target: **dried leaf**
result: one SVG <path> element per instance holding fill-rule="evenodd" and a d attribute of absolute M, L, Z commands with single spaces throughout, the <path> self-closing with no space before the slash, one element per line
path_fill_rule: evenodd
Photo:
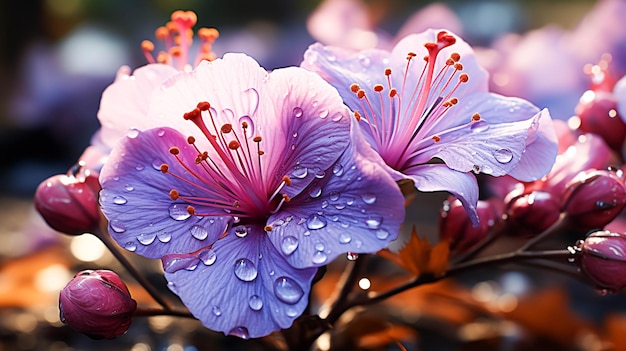
<path fill-rule="evenodd" d="M 611 350 L 618 351 L 626 351 L 626 315 L 622 314 L 610 314 L 606 319 L 604 328 L 605 332 L 605 337 L 611 345 Z"/>

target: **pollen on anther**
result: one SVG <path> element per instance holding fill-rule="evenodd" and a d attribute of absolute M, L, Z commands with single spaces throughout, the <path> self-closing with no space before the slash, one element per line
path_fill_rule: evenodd
<path fill-rule="evenodd" d="M 260 136 L 255 136 L 253 139 L 254 142 L 258 142 L 257 143 L 262 141 L 262 137 Z"/>
<path fill-rule="evenodd" d="M 240 147 L 240 143 L 237 141 L 235 140 L 231 140 L 228 145 L 229 149 L 234 150 L 238 149 Z"/>
<path fill-rule="evenodd" d="M 261 156 L 265 154 L 265 152 L 261 150 L 260 150 L 257 152 L 259 156 Z"/>
<path fill-rule="evenodd" d="M 357 121 L 360 121 L 361 119 L 361 115 L 358 111 L 354 111 L 354 116 Z"/>
<path fill-rule="evenodd" d="M 456 62 L 458 62 L 460 59 L 460 54 L 455 52 L 450 55 L 450 58 Z"/>
<path fill-rule="evenodd" d="M 286 175 L 284 177 L 283 175 L 282 181 L 286 184 L 284 185 L 290 186 L 291 184 L 291 179 Z"/>
<path fill-rule="evenodd" d="M 376 84 L 375 86 L 374 84 L 373 90 L 376 92 L 381 92 L 384 88 L 382 84 Z"/>
<path fill-rule="evenodd" d="M 201 114 L 200 109 L 197 108 L 189 112 L 183 114 L 183 118 L 186 120 L 191 120 L 196 118 L 200 116 Z"/>
<path fill-rule="evenodd" d="M 390 69 L 392 68 L 387 68 L 384 70 L 384 74 L 387 76 L 391 75 L 392 70 Z"/>
<path fill-rule="evenodd" d="M 163 173 L 167 173 L 169 170 L 169 166 L 166 164 L 162 164 L 160 167 L 160 171 Z"/>
<path fill-rule="evenodd" d="M 173 57 L 180 57 L 182 53 L 182 49 L 178 46 L 174 46 L 169 49 L 169 54 Z"/>
<path fill-rule="evenodd" d="M 169 153 L 173 155 L 178 155 L 180 153 L 180 149 L 178 147 L 174 146 L 172 146 L 171 148 L 170 146 Z"/>
<path fill-rule="evenodd" d="M 155 49 L 154 45 L 151 41 L 147 40 L 143 40 L 141 43 L 141 49 L 145 51 L 151 52 Z"/>
<path fill-rule="evenodd" d="M 197 108 L 201 111 L 208 111 L 210 108 L 210 103 L 206 101 L 202 102 L 200 102 L 197 104 Z"/>
<path fill-rule="evenodd" d="M 450 66 L 455 65 L 456 68 L 455 62 L 452 58 L 448 58 L 446 61 L 446 65 Z"/>
<path fill-rule="evenodd" d="M 455 69 L 460 71 L 463 70 L 463 66 L 462 64 L 457 62 L 457 63 L 454 64 L 454 67 Z"/>
<path fill-rule="evenodd" d="M 418 55 L 417 54 L 413 52 L 408 52 L 407 54 L 407 58 L 409 59 L 414 57 Z"/>
<path fill-rule="evenodd" d="M 169 195 L 172 200 L 176 200 L 178 199 L 180 195 L 178 191 L 174 189 L 172 189 L 171 191 L 170 189 Z"/>
<path fill-rule="evenodd" d="M 391 88 L 389 92 L 389 97 L 393 98 L 393 97 L 397 96 L 397 89 L 395 88 Z"/>
<path fill-rule="evenodd" d="M 158 27 L 155 31 L 155 36 L 157 39 L 162 41 L 168 38 L 170 32 L 169 31 L 165 26 L 160 26 L 162 27 Z"/>
<path fill-rule="evenodd" d="M 264 227 L 264 231 L 267 232 L 268 232 L 272 231 L 273 227 L 271 225 L 267 225 Z"/>
<path fill-rule="evenodd" d="M 248 127 L 248 123 L 245 121 L 244 120 L 241 124 L 241 125 L 243 129 L 247 129 Z"/>
<path fill-rule="evenodd" d="M 441 140 L 442 139 L 438 136 L 436 135 L 432 137 L 432 140 L 436 143 L 440 142 Z"/>
<path fill-rule="evenodd" d="M 195 137 L 191 136 L 190 135 L 187 139 L 187 143 L 190 144 L 194 144 L 196 141 Z"/>
<path fill-rule="evenodd" d="M 282 196 L 285 202 L 287 203 L 291 201 L 290 197 L 286 194 L 282 194 Z"/>
<path fill-rule="evenodd" d="M 458 102 L 459 101 L 458 98 L 454 97 L 449 100 L 449 101 L 452 105 L 456 105 Z"/>
<path fill-rule="evenodd" d="M 363 89 L 359 89 L 356 94 L 359 99 L 364 98 L 366 94 L 364 90 Z"/>
<path fill-rule="evenodd" d="M 465 83 L 465 82 L 469 81 L 469 75 L 466 73 L 464 73 L 459 76 L 459 81 L 463 83 Z"/>
<path fill-rule="evenodd" d="M 187 208 L 187 212 L 191 215 L 195 215 L 195 208 L 193 206 L 189 205 Z"/>
<path fill-rule="evenodd" d="M 227 134 L 231 132 L 232 130 L 232 125 L 227 123 L 227 124 L 222 125 L 221 130 L 222 133 Z"/>
<path fill-rule="evenodd" d="M 205 41 L 211 42 L 215 41 L 219 36 L 219 31 L 215 28 L 211 28 L 203 27 L 198 30 L 198 36 L 203 40 L 207 40 Z"/>
<path fill-rule="evenodd" d="M 474 113 L 471 118 L 473 122 L 474 121 L 478 121 L 482 118 L 481 117 L 479 113 Z"/>
<path fill-rule="evenodd" d="M 352 85 L 351 83 L 350 90 L 354 93 L 356 93 L 361 89 L 359 85 L 355 83 L 353 83 Z"/>

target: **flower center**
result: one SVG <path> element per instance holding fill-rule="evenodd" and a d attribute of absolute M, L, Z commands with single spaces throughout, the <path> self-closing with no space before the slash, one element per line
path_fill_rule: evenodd
<path fill-rule="evenodd" d="M 251 136 L 251 125 L 245 120 L 241 122 L 240 128 L 236 128 L 229 124 L 224 124 L 218 128 L 214 118 L 215 112 L 208 102 L 200 102 L 194 110 L 184 114 L 184 119 L 193 122 L 207 139 L 213 152 L 201 150 L 192 135 L 186 141 L 196 149 L 195 159 L 185 159 L 178 146 L 172 146 L 169 151 L 190 176 L 184 177 L 171 171 L 168 164 L 161 165 L 161 171 L 178 179 L 198 190 L 198 194 L 186 194 L 176 189 L 172 189 L 169 194 L 172 200 L 182 200 L 189 204 L 186 210 L 193 216 L 232 216 L 236 222 L 243 218 L 255 220 L 263 219 L 279 210 L 283 204 L 290 201 L 289 196 L 280 193 L 283 187 L 291 185 L 291 179 L 285 175 L 280 180 L 270 179 L 263 172 L 262 161 L 264 153 L 261 147 L 262 136 Z M 205 121 L 205 116 L 211 121 L 208 127 Z M 272 230 L 269 225 L 265 231 Z"/>
<path fill-rule="evenodd" d="M 213 61 L 216 57 L 212 50 L 212 45 L 219 36 L 218 30 L 214 28 L 208 28 L 204 27 L 199 29 L 197 34 L 201 41 L 199 52 L 191 64 L 189 60 L 189 50 L 193 42 L 193 32 L 192 27 L 196 24 L 197 20 L 196 14 L 191 11 L 183 11 L 179 10 L 172 13 L 170 22 L 156 29 L 155 34 L 156 39 L 163 42 L 165 47 L 165 51 L 159 51 L 156 57 L 153 54 L 155 47 L 154 43 L 148 40 L 144 40 L 141 44 L 142 50 L 146 59 L 149 63 L 160 63 L 170 65 L 182 71 L 189 71 L 203 60 Z"/>
<path fill-rule="evenodd" d="M 423 44 L 429 54 L 423 57 L 425 63 L 418 78 L 408 78 L 414 70 L 416 53 L 411 52 L 407 54 L 405 67 L 400 86 L 396 87 L 392 82 L 392 71 L 390 67 L 383 70 L 388 85 L 377 84 L 372 87 L 375 97 L 370 97 L 362 87 L 353 83 L 349 89 L 360 99 L 361 109 L 354 112 L 356 118 L 367 125 L 377 145 L 378 151 L 389 166 L 397 170 L 404 170 L 414 164 L 410 161 L 421 153 L 423 149 L 441 141 L 445 134 L 458 130 L 480 120 L 480 115 L 474 114 L 466 124 L 445 130 L 436 129 L 437 125 L 450 108 L 458 104 L 459 100 L 454 94 L 460 85 L 469 81 L 469 73 L 463 73 L 460 53 L 451 53 L 439 71 L 435 72 L 438 56 L 441 50 L 456 43 L 456 38 L 444 31 L 437 33 L 437 41 Z M 371 98 L 379 100 L 380 111 L 375 108 Z"/>

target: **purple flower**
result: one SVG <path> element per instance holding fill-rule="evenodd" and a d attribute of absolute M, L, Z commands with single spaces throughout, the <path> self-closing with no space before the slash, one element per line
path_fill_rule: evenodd
<path fill-rule="evenodd" d="M 369 144 L 381 155 L 395 179 L 411 178 L 420 191 L 449 191 L 459 198 L 475 223 L 478 189 L 474 172 L 498 176 L 508 174 L 520 180 L 527 181 L 538 179 L 550 170 L 557 153 L 556 138 L 549 114 L 524 100 L 487 93 L 488 75 L 476 62 L 472 49 L 458 37 L 445 31 L 429 31 L 405 37 L 390 51 L 372 49 L 359 52 L 314 44 L 307 50 L 302 66 L 318 73 L 338 89 L 345 102 L 354 112 Z"/>
<path fill-rule="evenodd" d="M 244 338 L 263 336 L 290 325 L 306 308 L 311 281 L 318 267 L 347 252 L 369 253 L 378 251 L 395 238 L 404 216 L 403 197 L 378 156 L 361 137 L 355 122 L 335 90 L 317 75 L 297 67 L 278 69 L 269 74 L 250 57 L 240 54 L 228 54 L 213 62 L 203 62 L 193 72 L 176 74 L 152 94 L 147 115 L 169 127 L 131 131 L 113 150 L 101 173 L 102 189 L 100 199 L 113 238 L 125 248 L 150 258 L 161 258 L 170 289 L 178 295 L 189 309 L 208 328 Z"/>
<path fill-rule="evenodd" d="M 61 291 L 59 297 L 60 320 L 78 331 L 96 339 L 112 339 L 125 333 L 131 324 L 132 316 L 136 309 L 136 301 L 131 298 L 128 288 L 116 273 L 106 270 L 85 270 L 77 273 L 74 277 Z"/>
<path fill-rule="evenodd" d="M 613 93 L 617 100 L 617 113 L 621 116 L 623 121 L 626 122 L 626 76 L 624 76 L 616 83 L 614 89 Z"/>

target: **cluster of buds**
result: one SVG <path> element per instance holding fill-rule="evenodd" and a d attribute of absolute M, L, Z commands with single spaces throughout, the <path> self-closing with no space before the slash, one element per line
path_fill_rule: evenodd
<path fill-rule="evenodd" d="M 600 289 L 607 292 L 617 292 L 626 288 L 626 234 L 612 232 L 610 231 L 596 231 L 587 236 L 585 240 L 579 242 L 577 246 L 570 249 L 576 258 L 576 262 L 588 278 Z"/>

